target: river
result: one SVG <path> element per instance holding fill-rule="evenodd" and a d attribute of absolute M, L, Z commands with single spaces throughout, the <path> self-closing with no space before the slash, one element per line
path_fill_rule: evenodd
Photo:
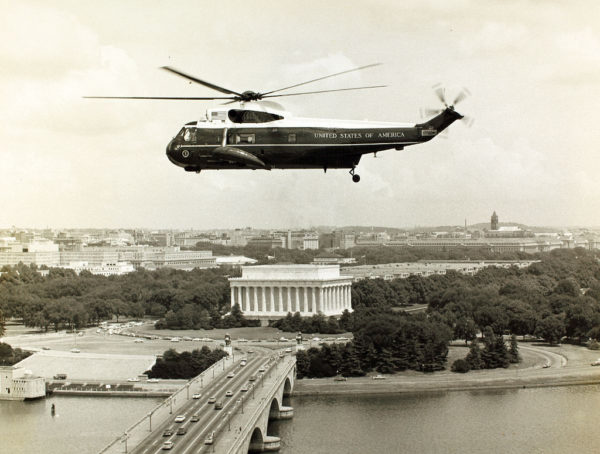
<path fill-rule="evenodd" d="M 600 385 L 489 391 L 468 391 L 374 396 L 360 395 L 310 396 L 293 397 L 289 403 L 296 409 L 293 420 L 273 423 L 270 434 L 278 434 L 282 439 L 281 454 L 428 453 L 461 454 L 465 453 L 540 454 L 570 453 L 589 454 L 600 452 L 600 429 L 597 422 L 600 411 Z M 0 401 L 0 452 L 19 454 L 56 454 L 95 453 L 159 403 L 161 399 L 77 397 L 54 396 L 44 400 L 29 402 L 14 402 Z M 50 409 L 52 403 L 56 404 L 56 415 L 52 417 Z"/>
<path fill-rule="evenodd" d="M 274 429 L 282 439 L 282 454 L 305 454 L 326 453 L 333 454 L 378 453 L 458 454 L 471 453 L 532 454 L 562 454 L 566 453 L 593 454 L 600 452 L 600 427 L 597 422 L 600 411 L 600 385 L 489 391 L 450 392 L 407 395 L 385 395 L 375 396 L 355 395 L 311 397 L 305 396 L 292 398 L 290 403 L 295 409 L 294 420 L 277 422 Z"/>
<path fill-rule="evenodd" d="M 164 399 L 144 398 L 94 397 L 52 396 L 46 399 L 25 402 L 19 401 L 0 401 L 0 453 L 23 454 L 61 454 L 94 453 L 98 452 L 143 416 Z M 56 406 L 55 416 L 51 414 L 51 404 Z"/>

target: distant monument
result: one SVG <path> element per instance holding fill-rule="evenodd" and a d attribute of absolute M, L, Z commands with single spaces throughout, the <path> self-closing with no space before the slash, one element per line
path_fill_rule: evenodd
<path fill-rule="evenodd" d="M 498 230 L 498 217 L 495 211 L 494 211 L 491 217 L 491 230 Z"/>
<path fill-rule="evenodd" d="M 303 337 L 301 332 L 298 332 L 296 339 L 297 344 L 296 345 L 296 351 L 302 350 L 306 349 L 305 348 L 302 342 L 303 341 Z"/>
<path fill-rule="evenodd" d="M 233 353 L 232 347 L 231 344 L 231 336 L 227 333 L 224 338 L 225 342 L 224 350 L 227 354 L 231 356 Z"/>

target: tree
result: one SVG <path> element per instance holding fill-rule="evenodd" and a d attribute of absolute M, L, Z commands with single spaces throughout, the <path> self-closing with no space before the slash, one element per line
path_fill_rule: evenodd
<path fill-rule="evenodd" d="M 465 358 L 469 365 L 471 370 L 481 370 L 484 366 L 483 361 L 481 355 L 481 351 L 477 337 L 471 343 L 469 350 L 469 352 Z"/>
<path fill-rule="evenodd" d="M 3 336 L 5 332 L 5 323 L 2 311 L 0 309 L 0 338 L 3 337 Z"/>
<path fill-rule="evenodd" d="M 518 363 L 522 360 L 521 359 L 518 349 L 518 345 L 517 340 L 515 333 L 511 335 L 509 352 L 509 361 L 512 363 Z"/>
<path fill-rule="evenodd" d="M 477 326 L 473 319 L 469 317 L 460 317 L 456 322 L 454 326 L 454 339 L 464 339 L 465 345 L 476 337 L 477 331 Z"/>
<path fill-rule="evenodd" d="M 535 331 L 535 335 L 542 338 L 547 341 L 550 345 L 554 345 L 560 342 L 561 338 L 565 335 L 565 326 L 563 318 L 561 315 L 551 315 L 541 319 L 538 323 Z"/>

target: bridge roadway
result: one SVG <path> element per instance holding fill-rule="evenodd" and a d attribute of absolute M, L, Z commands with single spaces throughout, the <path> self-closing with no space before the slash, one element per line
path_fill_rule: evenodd
<path fill-rule="evenodd" d="M 228 432 L 236 429 L 231 425 L 238 420 L 235 416 L 244 412 L 244 402 L 253 398 L 257 387 L 264 386 L 264 381 L 270 373 L 270 369 L 280 360 L 279 354 L 267 349 L 257 348 L 254 353 L 242 355 L 236 354 L 235 359 L 231 366 L 221 371 L 220 375 L 200 390 L 201 397 L 195 400 L 189 395 L 189 400 L 168 418 L 166 422 L 153 428 L 145 439 L 128 452 L 136 454 L 158 454 L 163 452 L 163 443 L 169 441 L 173 442 L 173 449 L 169 452 L 184 454 L 214 452 L 214 446 L 204 444 L 205 440 L 213 431 L 224 430 Z M 208 400 L 213 397 L 223 403 L 223 408 L 219 410 L 215 409 L 215 403 L 209 404 Z M 177 415 L 185 415 L 185 421 L 179 424 L 174 421 Z M 177 430 L 183 427 L 188 431 L 183 435 L 177 435 Z M 240 367 L 240 361 L 243 355 L 247 360 L 246 366 Z M 167 429 L 173 430 L 173 436 L 162 436 Z M 218 443 L 221 434 L 215 433 L 214 444 Z M 197 415 L 199 420 L 195 422 L 190 421 L 193 415 Z M 235 375 L 231 378 L 226 377 L 231 371 Z M 240 390 L 245 386 L 249 389 L 245 393 Z M 231 397 L 226 396 L 227 391 L 233 392 Z M 251 376 L 255 376 L 256 381 L 249 381 Z M 259 372 L 260 368 L 266 369 L 263 373 Z"/>

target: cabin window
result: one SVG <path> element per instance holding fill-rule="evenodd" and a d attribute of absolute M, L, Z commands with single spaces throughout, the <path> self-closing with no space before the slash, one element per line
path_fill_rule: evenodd
<path fill-rule="evenodd" d="M 283 117 L 279 115 L 271 113 L 259 111 L 246 110 L 238 109 L 233 109 L 229 111 L 228 116 L 231 121 L 235 123 L 264 123 L 283 119 Z"/>
<path fill-rule="evenodd" d="M 236 144 L 243 143 L 254 144 L 255 142 L 255 134 L 253 133 L 239 133 L 241 134 L 236 134 L 235 138 L 235 142 Z"/>
<path fill-rule="evenodd" d="M 288 142 L 291 143 L 296 143 L 296 135 L 295 133 L 293 134 L 289 134 L 288 137 Z"/>
<path fill-rule="evenodd" d="M 212 112 L 211 113 L 211 121 L 225 121 L 226 119 L 226 112 L 224 111 L 214 111 Z"/>
<path fill-rule="evenodd" d="M 196 139 L 196 131 L 190 128 L 186 128 L 183 137 L 186 142 L 195 141 Z"/>

